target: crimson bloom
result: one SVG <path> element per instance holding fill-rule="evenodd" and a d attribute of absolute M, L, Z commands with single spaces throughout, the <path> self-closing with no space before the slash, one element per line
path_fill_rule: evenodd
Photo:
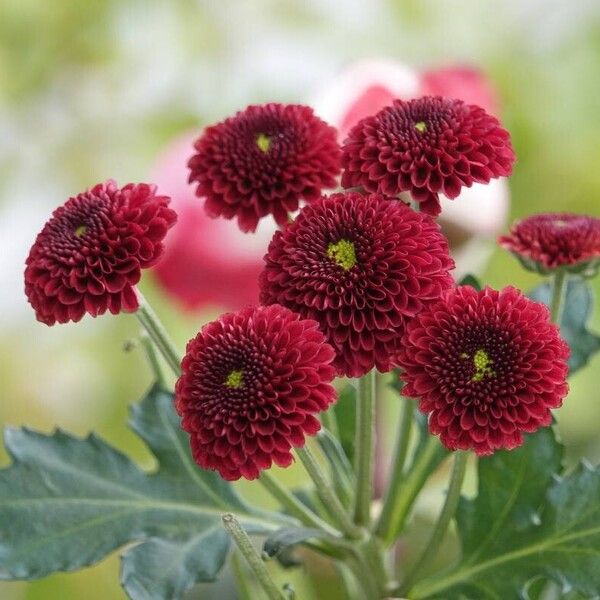
<path fill-rule="evenodd" d="M 190 182 L 197 182 L 197 196 L 206 198 L 205 209 L 211 217 L 237 218 L 240 229 L 246 232 L 254 232 L 261 217 L 272 214 L 279 226 L 288 222 L 288 213 L 297 210 L 301 199 L 310 202 L 318 198 L 323 189 L 334 187 L 339 173 L 341 152 L 337 142 L 335 130 L 313 114 L 312 109 L 306 106 L 270 103 L 265 105 L 251 106 L 220 123 L 206 129 L 195 144 L 196 154 L 189 160 Z"/>
<path fill-rule="evenodd" d="M 456 198 L 463 187 L 470 187 L 475 183 L 488 183 L 493 178 L 510 175 L 515 159 L 508 132 L 502 127 L 497 119 L 478 106 L 466 104 L 462 101 L 433 95 L 409 101 L 395 100 L 392 105 L 361 121 L 352 129 L 344 143 L 342 162 L 343 167 L 342 184 L 346 188 L 363 187 L 369 192 L 377 192 L 392 196 L 408 191 L 423 211 L 436 216 L 440 211 L 439 193 L 451 199 Z"/>
<path fill-rule="evenodd" d="M 447 293 L 444 299 L 420 313 L 409 323 L 399 350 L 398 360 L 405 385 L 403 393 L 410 397 L 418 398 L 420 411 L 429 415 L 429 428 L 450 449 L 473 449 L 479 455 L 491 454 L 499 448 L 512 449 L 523 443 L 522 432 L 532 432 L 551 423 L 551 409 L 559 407 L 568 391 L 566 380 L 569 351 L 567 344 L 560 337 L 558 328 L 550 321 L 548 308 L 529 299 L 512 286 L 499 291 L 487 288 L 479 292 L 469 286 L 461 286 Z"/>
<path fill-rule="evenodd" d="M 192 455 L 200 467 L 218 471 L 225 480 L 255 479 L 274 463 L 282 467 L 289 466 L 293 460 L 290 449 L 304 446 L 306 435 L 315 435 L 321 427 L 314 415 L 328 408 L 335 398 L 335 390 L 330 384 L 336 372 L 331 364 L 335 352 L 326 342 L 315 321 L 305 320 L 283 307 L 275 305 L 268 307 L 248 308 L 236 313 L 228 313 L 203 327 L 196 337 L 189 342 L 182 364 L 182 374 L 176 385 L 176 408 L 182 419 L 182 428 L 190 434 Z"/>
<path fill-rule="evenodd" d="M 499 238 L 499 244 L 514 254 L 526 268 L 546 275 L 556 269 L 563 268 L 574 273 L 594 274 L 600 264 L 600 219 L 591 216 L 568 213 L 548 213 L 530 216 L 512 225 L 510 234 Z"/>
<path fill-rule="evenodd" d="M 265 257 L 266 265 L 261 277 L 261 300 L 264 304 L 281 303 L 304 317 L 316 320 L 337 354 L 335 365 L 342 374 L 355 377 L 362 376 L 374 367 L 383 372 L 391 369 L 393 356 L 397 352 L 400 335 L 409 321 L 453 284 L 449 271 L 455 265 L 449 255 L 446 241 L 435 222 L 429 216 L 413 211 L 404 203 L 375 194 L 365 196 L 354 192 L 333 194 L 305 207 L 289 226 L 274 235 Z"/>
<path fill-rule="evenodd" d="M 133 287 L 140 279 L 142 269 L 155 265 L 163 250 L 163 240 L 169 229 L 176 221 L 176 213 L 168 207 L 169 197 L 157 195 L 155 186 L 144 184 L 129 184 L 120 189 L 114 181 L 110 180 L 72 198 L 57 209 L 38 235 L 26 261 L 25 278 L 25 293 L 36 314 L 38 320 L 48 325 L 80 320 L 86 312 L 95 317 L 109 310 L 112 314 L 135 311 L 138 307 L 138 300 Z"/>

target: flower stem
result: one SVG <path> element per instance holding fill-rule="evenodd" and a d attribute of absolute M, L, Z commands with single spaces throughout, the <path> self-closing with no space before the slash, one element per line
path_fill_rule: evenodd
<path fill-rule="evenodd" d="M 263 588 L 269 600 L 285 600 L 285 596 L 278 588 L 272 579 L 258 553 L 253 546 L 248 535 L 236 519 L 230 512 L 222 516 L 222 520 L 225 527 L 235 542 L 239 550 L 245 558 L 257 579 Z"/>
<path fill-rule="evenodd" d="M 156 352 L 155 346 L 145 329 L 140 332 L 140 340 L 144 348 L 149 365 L 154 375 L 157 384 L 161 387 L 167 389 L 167 384 L 166 379 Z"/>
<path fill-rule="evenodd" d="M 346 534 L 348 537 L 356 539 L 362 537 L 363 531 L 354 524 L 346 512 L 344 508 L 310 450 L 306 447 L 296 449 L 297 454 L 315 485 L 317 491 L 324 505 L 342 532 Z"/>
<path fill-rule="evenodd" d="M 270 473 L 267 471 L 263 471 L 260 476 L 259 480 L 265 488 L 282 506 L 288 510 L 290 514 L 302 521 L 305 525 L 319 529 L 335 537 L 341 535 L 306 506 L 301 502 Z"/>
<path fill-rule="evenodd" d="M 241 561 L 238 550 L 232 553 L 231 562 L 231 568 L 237 584 L 237 591 L 239 600 L 252 600 L 255 596 L 254 590 L 251 582 L 248 577 L 248 575 Z"/>
<path fill-rule="evenodd" d="M 156 314 L 138 289 L 136 291 L 139 303 L 139 307 L 135 314 L 142 325 L 145 328 L 153 342 L 154 342 L 176 376 L 179 377 L 181 370 L 181 360 L 178 352 L 176 348 Z"/>
<path fill-rule="evenodd" d="M 369 526 L 373 483 L 374 439 L 374 411 L 375 371 L 373 370 L 359 379 L 357 401 L 357 418 L 355 446 L 356 493 L 354 511 L 354 520 L 357 525 Z"/>
<path fill-rule="evenodd" d="M 450 522 L 454 515 L 458 506 L 460 497 L 460 493 L 466 470 L 468 455 L 466 452 L 458 451 L 455 454 L 453 467 L 450 482 L 445 501 L 430 538 L 419 558 L 412 569 L 406 577 L 400 592 L 406 594 L 420 574 L 424 566 L 435 556 L 444 537 Z"/>
<path fill-rule="evenodd" d="M 429 435 L 424 447 L 416 459 L 401 488 L 400 493 L 398 493 L 394 503 L 391 507 L 391 512 L 385 529 L 378 533 L 379 537 L 388 544 L 392 544 L 403 529 L 406 519 L 413 504 L 415 499 L 425 483 L 430 473 L 430 467 L 433 460 L 440 447 L 440 443 L 437 437 Z"/>
<path fill-rule="evenodd" d="M 567 272 L 563 269 L 559 269 L 554 273 L 552 287 L 552 295 L 550 309 L 552 322 L 560 326 L 561 313 L 566 290 L 567 276 Z"/>
<path fill-rule="evenodd" d="M 381 513 L 375 529 L 377 535 L 386 540 L 388 530 L 389 530 L 395 506 L 402 487 L 404 468 L 410 440 L 415 406 L 415 402 L 401 397 L 402 407 L 400 424 L 393 461 L 393 466 Z"/>
<path fill-rule="evenodd" d="M 329 431 L 334 438 L 339 439 L 339 433 L 337 421 L 333 405 L 329 409 L 321 413 L 321 421 L 323 428 Z"/>

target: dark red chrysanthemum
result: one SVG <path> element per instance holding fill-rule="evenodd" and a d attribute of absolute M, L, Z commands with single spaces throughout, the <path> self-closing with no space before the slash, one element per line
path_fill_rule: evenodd
<path fill-rule="evenodd" d="M 515 159 L 508 132 L 503 128 L 497 119 L 478 106 L 467 104 L 460 100 L 447 99 L 437 96 L 428 96 L 413 100 L 395 100 L 392 105 L 361 121 L 351 130 L 343 146 L 343 164 L 342 185 L 347 188 L 363 187 L 370 192 L 379 192 L 392 197 L 406 191 L 420 204 L 421 210 L 436 216 L 440 212 L 439 193 L 453 199 L 458 196 L 463 186 L 469 187 L 474 183 L 489 183 L 490 179 L 510 175 Z"/>
<path fill-rule="evenodd" d="M 274 463 L 283 467 L 292 463 L 291 447 L 303 447 L 306 435 L 315 435 L 321 427 L 314 415 L 328 408 L 335 398 L 335 390 L 330 384 L 336 371 L 331 365 L 335 353 L 327 343 L 316 322 L 304 319 L 283 307 L 275 305 L 268 307 L 248 308 L 236 313 L 229 313 L 206 325 L 188 345 L 182 364 L 182 375 L 176 385 L 176 408 L 182 418 L 182 428 L 191 435 L 191 449 L 195 460 L 201 467 L 218 471 L 225 480 L 253 479 Z"/>
<path fill-rule="evenodd" d="M 565 268 L 572 272 L 595 271 L 600 264 L 600 219 L 591 216 L 568 213 L 549 213 L 530 216 L 512 225 L 510 235 L 499 237 L 500 245 L 515 254 L 527 268 L 542 273 L 546 273 L 559 268 Z"/>
<path fill-rule="evenodd" d="M 555 325 L 550 322 L 548 309 L 544 305 L 534 302 L 512 286 L 499 291 L 487 288 L 479 292 L 469 286 L 461 286 L 447 293 L 446 297 L 419 314 L 409 324 L 400 346 L 398 362 L 402 369 L 402 379 L 406 382 L 403 394 L 419 399 L 419 409 L 429 416 L 429 428 L 450 449 L 473 449 L 479 455 L 491 454 L 499 448 L 511 449 L 523 444 L 522 432 L 532 432 L 551 423 L 551 409 L 559 407 L 568 390 L 566 381 L 569 350 Z"/>
<path fill-rule="evenodd" d="M 138 309 L 138 300 L 133 287 L 141 278 L 141 269 L 153 266 L 162 254 L 164 236 L 176 220 L 176 213 L 168 208 L 169 197 L 157 195 L 155 186 L 144 184 L 129 184 L 119 189 L 114 181 L 109 181 L 69 199 L 65 204 L 57 209 L 38 235 L 26 261 L 25 278 L 25 293 L 36 314 L 38 320 L 48 325 L 80 320 L 86 312 L 95 317 L 108 311 L 115 314 L 121 311 L 130 312 Z"/>
<path fill-rule="evenodd" d="M 319 197 L 321 190 L 334 187 L 340 170 L 341 151 L 336 140 L 336 131 L 316 116 L 310 107 L 299 105 L 270 104 L 251 106 L 220 123 L 206 129 L 195 144 L 196 154 L 189 160 L 190 182 L 197 182 L 197 196 L 206 198 L 205 209 L 211 217 L 237 218 L 239 226 L 245 232 L 255 231 L 260 218 L 272 214 L 279 225 L 287 224 L 289 212 L 297 210 L 301 199 L 310 202 Z"/>
<path fill-rule="evenodd" d="M 337 354 L 335 365 L 346 376 L 362 376 L 374 367 L 383 372 L 390 370 L 392 356 L 396 353 L 400 335 L 408 321 L 453 284 L 449 271 L 455 265 L 449 255 L 447 243 L 438 227 L 429 216 L 414 212 L 404 203 L 375 194 L 366 196 L 353 192 L 345 192 L 325 197 L 303 209 L 295 220 L 282 232 L 276 232 L 265 257 L 266 266 L 261 276 L 261 301 L 266 304 L 279 303 L 307 318 L 317 320 Z"/>

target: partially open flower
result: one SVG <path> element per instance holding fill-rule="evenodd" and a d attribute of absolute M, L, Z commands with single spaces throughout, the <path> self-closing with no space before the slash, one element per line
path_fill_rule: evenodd
<path fill-rule="evenodd" d="M 450 449 L 473 449 L 479 455 L 491 454 L 499 448 L 511 449 L 523 444 L 523 432 L 532 432 L 551 423 L 551 409 L 559 407 L 568 390 L 567 373 L 568 346 L 560 337 L 558 328 L 550 321 L 548 309 L 544 305 L 534 302 L 512 287 L 497 291 L 487 288 L 479 292 L 469 286 L 461 286 L 447 293 L 445 298 L 417 315 L 408 325 L 399 352 L 398 361 L 405 384 L 403 394 L 418 399 L 420 411 L 429 415 L 429 428 Z"/>
<path fill-rule="evenodd" d="M 563 268 L 573 273 L 592 275 L 596 273 L 600 264 L 600 219 L 591 216 L 568 213 L 545 213 L 531 216 L 515 223 L 511 228 L 510 234 L 499 238 L 499 244 L 514 254 L 527 269 L 546 275 L 557 269 Z"/>
<path fill-rule="evenodd" d="M 240 229 L 246 232 L 254 231 L 261 217 L 271 214 L 279 225 L 287 223 L 289 213 L 298 209 L 300 200 L 311 202 L 319 197 L 321 190 L 334 187 L 340 170 L 340 151 L 334 129 L 315 116 L 311 108 L 300 105 L 271 104 L 251 106 L 220 123 L 206 129 L 195 144 L 196 154 L 189 160 L 190 182 L 197 182 L 197 196 L 206 198 L 205 209 L 213 217 L 237 218 Z"/>
<path fill-rule="evenodd" d="M 193 457 L 200 467 L 218 471 L 225 480 L 254 479 L 273 463 L 285 467 L 292 463 L 291 448 L 304 446 L 306 435 L 315 435 L 321 427 L 315 415 L 328 408 L 335 398 L 335 390 L 330 384 L 336 372 L 331 365 L 334 355 L 315 321 L 305 320 L 283 307 L 275 305 L 268 307 L 248 308 L 236 313 L 229 313 L 206 325 L 188 345 L 182 364 L 182 375 L 176 385 L 176 408 L 182 418 L 182 428 L 189 433 Z"/>
<path fill-rule="evenodd" d="M 281 303 L 304 317 L 317 320 L 337 354 L 335 365 L 343 375 L 358 377 L 363 375 L 374 367 L 383 372 L 391 368 L 393 356 L 397 353 L 400 336 L 409 320 L 413 318 L 429 303 L 438 299 L 453 283 L 449 273 L 453 266 L 445 239 L 436 223 L 429 216 L 413 211 L 404 203 L 375 194 L 368 195 L 346 192 L 325 197 L 303 209 L 295 220 L 282 232 L 276 232 L 265 257 L 266 266 L 261 276 L 261 301 L 266 304 Z"/>
<path fill-rule="evenodd" d="M 135 311 L 138 307 L 138 301 L 133 287 L 140 279 L 142 269 L 155 265 L 163 250 L 163 239 L 176 220 L 176 213 L 168 208 L 169 197 L 157 195 L 155 187 L 147 184 L 129 184 L 119 189 L 114 181 L 109 181 L 69 199 L 65 204 L 57 209 L 38 235 L 26 261 L 25 278 L 25 293 L 36 314 L 38 320 L 48 325 L 80 320 L 86 312 L 95 317 L 109 310 L 112 314 Z"/>
<path fill-rule="evenodd" d="M 439 193 L 451 199 L 456 198 L 463 187 L 470 187 L 475 183 L 487 183 L 493 178 L 510 175 L 515 159 L 508 132 L 502 127 L 497 119 L 478 106 L 466 104 L 460 100 L 429 96 L 409 101 L 397 100 L 376 114 L 360 121 L 350 132 L 344 143 L 342 185 L 347 188 L 362 187 L 369 192 L 377 192 L 392 196 L 408 191 L 423 211 L 436 216 L 440 211 Z"/>

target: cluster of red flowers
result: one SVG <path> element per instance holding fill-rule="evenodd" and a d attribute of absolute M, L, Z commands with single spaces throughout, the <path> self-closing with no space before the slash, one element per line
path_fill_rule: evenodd
<path fill-rule="evenodd" d="M 550 423 L 550 409 L 559 406 L 565 394 L 568 350 L 545 309 L 510 287 L 500 292 L 454 286 L 450 272 L 454 266 L 446 240 L 431 215 L 439 213 L 438 193 L 454 199 L 465 186 L 510 174 L 515 159 L 508 133 L 482 108 L 437 96 L 400 101 L 357 123 L 340 149 L 335 131 L 304 106 L 272 104 L 253 106 L 204 131 L 189 162 L 190 178 L 210 215 L 236 219 L 242 231 L 254 231 L 260 219 L 270 214 L 281 227 L 269 245 L 260 282 L 262 306 L 227 314 L 204 327 L 188 345 L 176 389 L 176 404 L 198 465 L 218 471 L 224 479 L 255 478 L 274 463 L 286 467 L 292 460 L 291 451 L 320 429 L 316 415 L 334 402 L 333 376 L 360 377 L 375 367 L 382 372 L 401 366 L 407 395 L 419 399 L 421 410 L 429 415 L 430 428 L 450 448 L 470 448 L 481 454 L 520 445 L 523 434 Z M 111 182 L 82 193 L 57 209 L 36 240 L 26 264 L 25 291 L 40 320 L 50 325 L 104 312 L 134 311 L 139 307 L 135 289 L 142 270 L 154 264 L 162 253 L 164 236 L 176 220 L 167 197 L 158 195 L 153 186 L 130 184 L 121 189 Z M 572 217 L 563 215 L 548 226 L 520 227 L 513 232 L 509 248 L 518 253 L 527 245 L 532 258 L 553 267 L 549 254 L 558 255 L 558 264 L 586 261 L 598 256 L 598 227 L 577 222 L 579 248 L 558 239 Z M 360 188 L 324 196 L 322 190 L 333 187 L 343 166 L 342 186 Z M 397 196 L 406 191 L 424 212 L 415 211 Z M 287 223 L 302 201 L 306 203 L 294 221 Z"/>

